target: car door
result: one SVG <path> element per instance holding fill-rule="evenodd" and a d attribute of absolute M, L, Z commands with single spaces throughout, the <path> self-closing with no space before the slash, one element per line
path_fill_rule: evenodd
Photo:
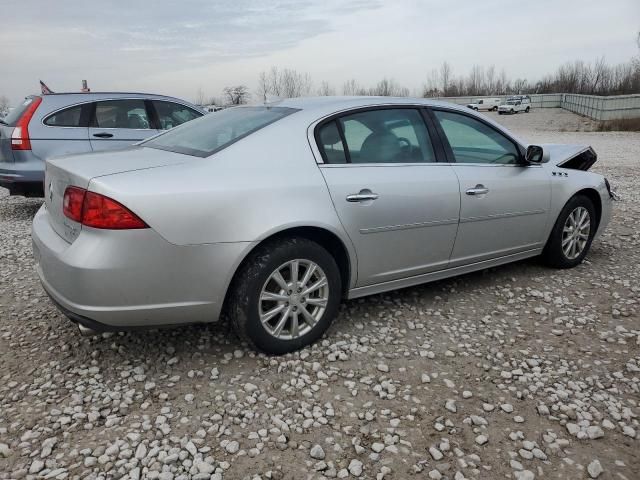
<path fill-rule="evenodd" d="M 460 224 L 450 263 L 452 267 L 537 249 L 544 245 L 551 198 L 550 181 L 546 172 L 540 165 L 529 165 L 524 162 L 521 149 L 516 142 L 490 124 L 463 112 L 433 109 L 432 114 L 443 140 L 448 157 L 460 183 Z"/>
<path fill-rule="evenodd" d="M 422 274 L 447 267 L 456 234 L 460 201 L 458 181 L 450 165 L 436 162 L 436 152 L 421 112 L 414 108 L 383 108 L 355 111 L 324 122 L 316 128 L 316 141 L 325 161 L 320 167 L 339 217 L 354 245 L 357 255 L 358 271 L 357 286 L 365 286 Z"/>
<path fill-rule="evenodd" d="M 89 130 L 89 137 L 93 151 L 124 148 L 158 133 L 157 129 L 153 128 L 151 117 L 144 99 L 111 99 L 95 102 L 94 111 Z"/>

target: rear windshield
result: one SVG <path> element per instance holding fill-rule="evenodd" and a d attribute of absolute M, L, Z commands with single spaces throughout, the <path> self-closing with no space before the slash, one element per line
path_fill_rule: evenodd
<path fill-rule="evenodd" d="M 144 146 L 195 156 L 206 157 L 220 150 L 268 125 L 294 113 L 297 109 L 278 107 L 255 106 L 257 107 L 239 107 L 229 108 L 219 112 L 208 114 L 203 117 L 181 125 L 141 144 Z"/>
<path fill-rule="evenodd" d="M 28 107 L 37 97 L 28 97 L 18 106 L 11 111 L 5 118 L 4 121 L 8 126 L 15 127 L 24 112 Z"/>

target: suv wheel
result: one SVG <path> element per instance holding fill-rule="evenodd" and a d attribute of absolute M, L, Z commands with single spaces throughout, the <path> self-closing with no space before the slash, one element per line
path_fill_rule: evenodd
<path fill-rule="evenodd" d="M 557 219 L 542 255 L 544 260 L 550 265 L 559 268 L 570 268 L 580 264 L 589 251 L 596 228 L 596 222 L 595 209 L 591 200 L 583 195 L 576 195 L 569 200 L 561 212 Z"/>
<path fill-rule="evenodd" d="M 525 113 L 529 113 L 530 112 L 530 108 L 528 105 L 525 110 Z"/>
<path fill-rule="evenodd" d="M 258 349 L 270 354 L 283 354 L 297 350 L 316 341 L 323 334 L 337 314 L 342 290 L 339 269 L 333 257 L 320 245 L 307 239 L 295 237 L 276 241 L 261 246 L 249 257 L 236 277 L 229 301 L 228 312 L 232 327 L 238 335 Z"/>

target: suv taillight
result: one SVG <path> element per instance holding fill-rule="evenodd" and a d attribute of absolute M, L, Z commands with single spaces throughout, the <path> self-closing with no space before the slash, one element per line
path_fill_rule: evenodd
<path fill-rule="evenodd" d="M 63 199 L 63 209 L 64 215 L 73 220 L 89 227 L 103 229 L 139 229 L 148 228 L 148 225 L 135 214 L 118 202 L 106 196 L 77 187 L 66 187 Z"/>
<path fill-rule="evenodd" d="M 12 150 L 31 150 L 31 145 L 28 128 L 29 123 L 38 107 L 42 101 L 42 97 L 35 97 L 26 109 L 14 127 L 11 137 L 11 146 Z"/>

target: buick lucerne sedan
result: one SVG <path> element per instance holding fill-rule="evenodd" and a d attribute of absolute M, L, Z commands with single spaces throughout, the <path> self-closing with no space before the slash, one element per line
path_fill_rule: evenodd
<path fill-rule="evenodd" d="M 605 177 L 588 171 L 597 158 L 589 146 L 527 145 L 495 122 L 464 107 L 427 100 L 362 97 L 321 97 L 285 100 L 274 104 L 233 108 L 186 123 L 127 150 L 68 156 L 46 162 L 45 203 L 33 220 L 33 247 L 37 270 L 45 290 L 64 313 L 86 333 L 228 320 L 240 337 L 264 352 L 279 354 L 296 350 L 317 340 L 337 314 L 341 299 L 380 293 L 537 256 L 555 268 L 578 266 L 609 221 L 615 195 Z"/>

